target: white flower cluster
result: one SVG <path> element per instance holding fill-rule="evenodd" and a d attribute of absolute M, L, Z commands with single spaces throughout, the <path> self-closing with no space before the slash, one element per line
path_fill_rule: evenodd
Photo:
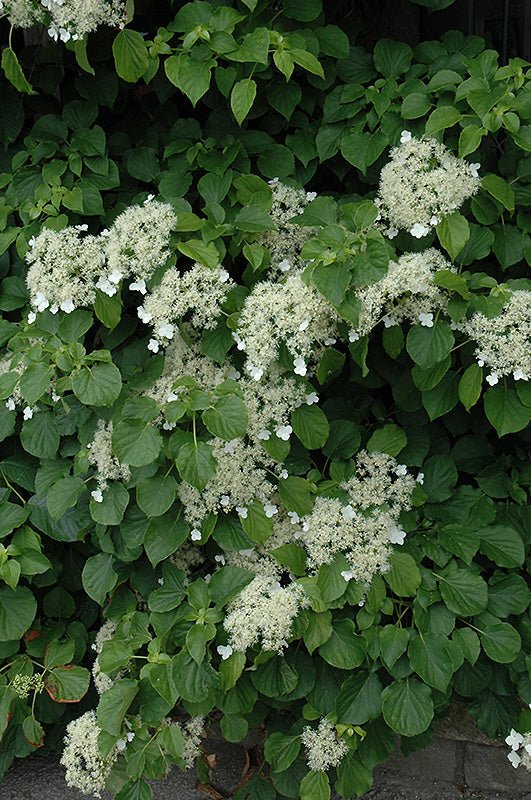
<path fill-rule="evenodd" d="M 293 360 L 294 373 L 303 376 L 308 373 L 308 362 L 315 356 L 316 344 L 329 344 L 335 341 L 337 320 L 337 314 L 334 308 L 315 288 L 305 285 L 298 274 L 289 275 L 284 282 L 263 281 L 256 285 L 246 299 L 240 316 L 238 329 L 234 335 L 239 350 L 244 350 L 247 356 L 246 370 L 257 382 L 269 371 L 278 358 L 280 345 L 284 343 Z"/>
<path fill-rule="evenodd" d="M 92 647 L 97 654 L 92 669 L 93 682 L 99 695 L 101 695 L 113 686 L 116 680 L 112 678 L 106 673 L 101 670 L 98 657 L 102 650 L 104 643 L 112 639 L 116 631 L 116 624 L 111 621 L 107 621 L 102 626 L 97 633 L 95 641 Z"/>
<path fill-rule="evenodd" d="M 462 331 L 476 342 L 476 358 L 480 366 L 487 365 L 491 370 L 486 379 L 491 386 L 497 384 L 500 377 L 512 375 L 515 380 L 529 380 L 531 376 L 531 291 L 517 290 L 512 292 L 501 313 L 493 318 L 480 313 L 474 314 L 471 319 L 462 322 Z"/>
<path fill-rule="evenodd" d="M 445 217 L 460 207 L 464 201 L 478 191 L 480 183 L 478 175 L 479 164 L 471 164 L 455 156 L 441 143 L 432 138 L 415 138 L 407 131 L 403 131 L 400 145 L 391 150 L 390 160 L 381 171 L 378 195 L 375 202 L 379 209 L 381 217 L 388 226 L 387 234 L 391 239 L 402 228 L 417 238 L 425 236 Z"/>
<path fill-rule="evenodd" d="M 216 438 L 210 441 L 217 464 L 215 474 L 201 492 L 184 481 L 180 483 L 178 491 L 179 497 L 183 504 L 187 521 L 198 529 L 207 515 L 235 510 L 242 516 L 246 516 L 249 505 L 255 500 L 268 505 L 274 487 L 267 479 L 266 471 L 260 467 L 261 450 L 246 443 L 239 438 L 228 442 Z"/>
<path fill-rule="evenodd" d="M 350 567 L 341 574 L 346 581 L 354 580 L 369 584 L 374 574 L 387 571 L 391 544 L 403 544 L 406 533 L 398 526 L 398 518 L 401 511 L 409 507 L 411 494 L 415 484 L 413 477 L 407 474 L 406 468 L 385 454 L 362 452 L 357 459 L 357 474 L 341 487 L 348 495 L 349 500 L 347 504 L 336 498 L 318 497 L 311 513 L 301 520 L 301 528 L 297 528 L 294 535 L 304 544 L 308 554 L 308 567 L 316 571 L 320 565 L 332 562 L 337 553 L 343 553 Z"/>
<path fill-rule="evenodd" d="M 331 767 L 337 767 L 348 752 L 348 747 L 345 742 L 338 738 L 335 728 L 328 719 L 322 718 L 319 723 L 317 729 L 307 726 L 302 731 L 301 738 L 302 743 L 306 750 L 308 767 L 312 770 L 322 772 L 326 771 Z"/>
<path fill-rule="evenodd" d="M 99 236 L 86 235 L 87 225 L 77 225 L 58 231 L 43 228 L 37 237 L 31 240 L 26 259 L 30 267 L 26 279 L 33 309 L 29 322 L 34 321 L 36 311 L 49 309 L 53 314 L 60 310 L 70 314 L 76 307 L 93 305 L 97 289 L 111 297 L 117 293 L 120 282 L 129 275 L 135 279 L 130 288 L 146 294 L 146 282 L 166 261 L 170 253 L 169 246 L 171 232 L 176 222 L 176 215 L 171 205 L 156 201 L 128 208 L 118 216 L 110 229 L 102 231 Z"/>
<path fill-rule="evenodd" d="M 42 673 L 36 673 L 30 676 L 18 673 L 14 677 L 11 683 L 11 687 L 19 698 L 24 701 L 28 699 L 30 693 L 40 694 L 45 688 L 44 678 Z"/>
<path fill-rule="evenodd" d="M 82 236 L 84 226 L 66 228 L 60 231 L 43 228 L 39 235 L 29 243 L 31 248 L 25 256 L 30 267 L 26 277 L 33 313 L 47 309 L 54 313 L 60 310 L 69 313 L 79 306 L 93 305 L 96 295 L 96 282 L 103 269 L 105 258 L 100 237 L 90 235 Z"/>
<path fill-rule="evenodd" d="M 212 269 L 196 262 L 191 269 L 182 274 L 175 268 L 168 269 L 164 274 L 161 281 L 146 298 L 143 305 L 138 308 L 138 316 L 143 322 L 152 324 L 156 338 L 151 338 L 148 348 L 153 352 L 158 352 L 161 343 L 167 344 L 175 336 L 176 326 L 185 315 L 189 314 L 191 323 L 196 329 L 214 328 L 221 313 L 221 305 L 234 285 L 227 271 L 222 268 Z"/>
<path fill-rule="evenodd" d="M 28 28 L 36 24 L 41 23 L 47 26 L 49 36 L 55 40 L 66 42 L 79 39 L 102 25 L 123 27 L 125 20 L 125 0 L 0 0 L 0 11 L 7 15 L 10 22 L 14 27 Z"/>
<path fill-rule="evenodd" d="M 69 786 L 77 788 L 84 794 L 100 797 L 112 767 L 118 755 L 118 749 L 113 749 L 107 757 L 101 755 L 98 746 L 98 739 L 100 732 L 95 711 L 91 710 L 71 722 L 67 726 L 64 741 L 65 746 L 60 762 L 66 769 L 66 781 Z"/>
<path fill-rule="evenodd" d="M 284 588 L 273 577 L 258 575 L 235 597 L 228 607 L 228 612 L 223 624 L 229 636 L 230 646 L 236 651 L 243 651 L 259 642 L 264 650 L 282 652 L 291 634 L 292 624 L 300 609 L 308 607 L 309 601 L 300 585 L 293 582 Z"/>
<path fill-rule="evenodd" d="M 145 288 L 145 281 L 149 280 L 157 269 L 164 265 L 170 253 L 169 248 L 170 237 L 178 217 L 170 204 L 152 200 L 143 204 L 129 207 L 118 216 L 110 229 L 103 233 L 107 263 L 110 275 L 117 274 L 134 276 L 135 282 L 131 288 L 143 292 Z"/>
<path fill-rule="evenodd" d="M 354 341 L 369 333 L 382 321 L 387 328 L 407 320 L 429 327 L 433 326 L 435 313 L 446 308 L 448 301 L 448 294 L 434 283 L 434 275 L 439 270 L 455 270 L 439 251 L 430 248 L 418 253 L 411 253 L 400 256 L 396 262 L 391 261 L 386 275 L 378 282 L 358 290 L 357 295 L 361 302 L 359 325 L 348 333 L 350 341 Z"/>
<path fill-rule="evenodd" d="M 304 404 L 311 405 L 318 402 L 318 397 L 305 381 L 296 379 L 292 376 L 284 376 L 271 370 L 268 380 L 258 382 L 248 377 L 244 377 L 240 383 L 249 417 L 248 436 L 254 444 L 269 440 L 273 436 L 287 441 L 293 431 L 289 423 L 291 412 Z"/>
<path fill-rule="evenodd" d="M 270 215 L 275 225 L 275 230 L 266 232 L 257 237 L 257 241 L 271 252 L 271 273 L 286 273 L 297 267 L 301 250 L 306 241 L 314 234 L 315 229 L 298 225 L 289 221 L 303 212 L 308 203 L 317 197 L 315 193 L 288 186 L 282 183 L 278 179 L 274 179 L 269 182 L 272 189 L 272 204 Z"/>
<path fill-rule="evenodd" d="M 184 743 L 182 756 L 186 769 L 192 768 L 196 759 L 199 755 L 201 751 L 201 742 L 205 732 L 204 717 L 193 717 L 184 724 L 179 726 L 183 735 Z"/>
<path fill-rule="evenodd" d="M 512 748 L 507 756 L 512 766 L 516 768 L 521 765 L 530 772 L 531 770 L 531 732 L 522 734 L 511 728 L 510 734 L 505 738 L 505 742 Z"/>
<path fill-rule="evenodd" d="M 88 461 L 95 469 L 95 477 L 99 487 L 91 493 L 93 498 L 96 502 L 102 502 L 103 498 L 102 493 L 107 487 L 108 481 L 121 480 L 129 480 L 131 476 L 129 465 L 121 464 L 112 452 L 112 434 L 113 428 L 112 421 L 106 422 L 99 418 L 92 442 L 87 445 L 88 451 Z"/>

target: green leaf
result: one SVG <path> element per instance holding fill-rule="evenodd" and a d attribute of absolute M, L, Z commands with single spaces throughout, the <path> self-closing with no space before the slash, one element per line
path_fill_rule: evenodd
<path fill-rule="evenodd" d="M 334 622 L 332 635 L 319 649 L 320 656 L 328 663 L 341 669 L 353 669 L 361 665 L 365 659 L 366 647 L 365 641 L 361 636 L 356 635 L 354 622 L 350 619 L 345 619 Z"/>
<path fill-rule="evenodd" d="M 481 394 L 483 374 L 482 368 L 478 364 L 474 363 L 467 368 L 459 380 L 458 392 L 459 398 L 466 410 L 469 411 L 471 407 L 477 403 Z"/>
<path fill-rule="evenodd" d="M 198 239 L 191 239 L 184 242 L 179 242 L 177 245 L 178 250 L 191 259 L 213 269 L 219 265 L 220 261 L 220 256 L 215 246 L 212 242 L 206 243 Z"/>
<path fill-rule="evenodd" d="M 328 777 L 325 772 L 310 771 L 301 781 L 299 799 L 302 800 L 330 800 L 330 786 Z"/>
<path fill-rule="evenodd" d="M 257 690 L 267 697 L 279 699 L 284 695 L 290 694 L 296 687 L 298 680 L 298 674 L 287 662 L 285 658 L 279 658 L 275 657 L 258 667 L 257 671 L 251 673 L 251 679 L 253 684 Z"/>
<path fill-rule="evenodd" d="M 409 634 L 407 630 L 403 628 L 399 628 L 392 624 L 388 624 L 381 629 L 379 633 L 380 652 L 383 660 L 388 667 L 392 668 L 398 659 L 404 654 L 407 649 L 409 641 Z"/>
<path fill-rule="evenodd" d="M 472 124 L 467 126 L 460 132 L 458 154 L 460 158 L 462 158 L 476 151 L 480 145 L 484 136 L 486 135 L 487 131 L 483 128 L 478 127 L 477 125 Z"/>
<path fill-rule="evenodd" d="M 162 444 L 162 438 L 160 434 L 150 421 L 144 422 L 133 419 L 122 419 L 114 426 L 112 436 L 112 444 L 113 452 L 121 463 L 133 466 L 141 466 L 152 463 L 158 457 Z"/>
<path fill-rule="evenodd" d="M 483 528 L 477 531 L 480 538 L 480 551 L 499 566 L 513 568 L 518 567 L 523 565 L 525 557 L 524 544 L 519 534 L 512 528 L 506 525 L 495 525 Z"/>
<path fill-rule="evenodd" d="M 94 311 L 97 318 L 111 331 L 117 326 L 121 319 L 123 309 L 122 308 L 121 294 L 118 291 L 114 296 L 110 297 L 101 291 L 97 291 L 94 306 Z"/>
<path fill-rule="evenodd" d="M 313 500 L 311 495 L 308 481 L 302 478 L 294 476 L 289 476 L 279 481 L 278 490 L 280 498 L 286 510 L 296 512 L 299 516 L 304 516 L 310 513 L 313 507 Z"/>
<path fill-rule="evenodd" d="M 408 677 L 402 680 L 395 681 L 385 688 L 382 693 L 382 705 L 383 717 L 391 729 L 403 736 L 416 736 L 428 728 L 433 718 L 434 711 L 430 688 L 416 679 Z"/>
<path fill-rule="evenodd" d="M 200 99 L 209 89 L 211 77 L 211 70 L 215 63 L 212 59 L 205 61 L 196 60 L 186 53 L 181 53 L 178 55 L 173 55 L 166 59 L 164 64 L 166 75 L 169 81 L 178 88 L 187 96 L 194 107 Z"/>
<path fill-rule="evenodd" d="M 522 642 L 520 636 L 514 627 L 507 623 L 499 622 L 486 626 L 480 633 L 480 638 L 483 649 L 489 658 L 499 663 L 511 663 L 516 659 L 521 649 Z"/>
<path fill-rule="evenodd" d="M 39 458 L 46 459 L 52 459 L 56 456 L 60 442 L 60 436 L 56 421 L 52 413 L 46 412 L 40 412 L 24 422 L 21 430 L 20 437 L 22 445 L 27 452 Z"/>
<path fill-rule="evenodd" d="M 289 736 L 280 732 L 275 732 L 268 736 L 265 743 L 264 750 L 264 754 L 267 761 L 270 764 L 272 772 L 281 772 L 289 768 L 300 752 L 301 746 L 301 741 L 300 736 Z"/>
<path fill-rule="evenodd" d="M 458 472 L 455 463 L 451 457 L 446 455 L 436 455 L 429 458 L 423 465 L 424 479 L 423 488 L 430 502 L 441 502 L 451 497 L 453 490 L 458 478 Z"/>
<path fill-rule="evenodd" d="M 305 549 L 295 544 L 289 543 L 275 548 L 269 552 L 282 566 L 288 567 L 289 571 L 298 576 L 303 576 L 306 572 L 306 565 L 307 555 Z"/>
<path fill-rule="evenodd" d="M 384 579 L 394 593 L 400 597 L 409 596 L 414 596 L 421 582 L 421 575 L 417 565 L 411 555 L 394 550 L 389 558 L 390 568 L 388 572 L 384 573 Z"/>
<path fill-rule="evenodd" d="M 91 367 L 84 366 L 72 376 L 72 390 L 79 401 L 85 405 L 94 406 L 112 406 L 118 397 L 122 387 L 122 380 L 120 372 L 113 363 L 98 363 Z"/>
<path fill-rule="evenodd" d="M 308 72 L 324 79 L 324 72 L 322 66 L 317 58 L 311 53 L 305 50 L 298 48 L 292 48 L 289 52 L 289 56 L 294 63 L 300 66 Z"/>
<path fill-rule="evenodd" d="M 305 644 L 310 654 L 328 640 L 332 634 L 333 630 L 332 623 L 332 614 L 329 610 L 318 613 L 313 611 L 309 612 L 309 618 L 308 625 L 304 633 L 303 638 Z"/>
<path fill-rule="evenodd" d="M 144 542 L 144 547 L 147 555 L 152 565 L 154 566 L 163 561 L 175 552 L 186 540 L 189 534 L 189 527 L 183 518 L 181 514 L 171 511 L 157 518 L 150 522 L 145 535 Z M 157 602 L 161 603 L 159 596 Z"/>
<path fill-rule="evenodd" d="M 115 800 L 152 800 L 153 795 L 151 786 L 143 779 L 140 779 L 131 781 L 121 788 L 119 792 L 115 796 Z M 170 728 L 166 728 L 165 730 L 170 730 Z"/>
<path fill-rule="evenodd" d="M 375 44 L 373 55 L 375 68 L 386 78 L 397 78 L 402 74 L 408 70 L 413 56 L 413 52 L 410 46 L 401 42 L 396 42 L 389 39 L 381 39 Z"/>
<path fill-rule="evenodd" d="M 452 127 L 462 119 L 462 115 L 454 106 L 440 106 L 431 113 L 426 123 L 425 132 L 426 137 L 431 137 L 440 131 Z"/>
<path fill-rule="evenodd" d="M 52 376 L 52 370 L 43 363 L 37 363 L 29 366 L 20 377 L 19 386 L 22 396 L 28 405 L 33 406 L 42 396 L 46 392 L 50 385 Z"/>
<path fill-rule="evenodd" d="M 246 78 L 235 83 L 232 89 L 230 99 L 230 106 L 236 120 L 240 126 L 248 114 L 255 100 L 257 89 L 256 82 L 250 78 Z"/>
<path fill-rule="evenodd" d="M 65 477 L 53 485 L 47 495 L 47 507 L 50 514 L 54 520 L 58 520 L 68 509 L 76 505 L 79 495 L 85 488 L 85 484 L 80 478 L 74 477 Z"/>
<path fill-rule="evenodd" d="M 405 119 L 416 119 L 425 115 L 431 108 L 432 104 L 428 95 L 423 92 L 412 92 L 405 97 L 402 103 L 401 110 L 401 116 Z"/>
<path fill-rule="evenodd" d="M 82 584 L 87 594 L 102 607 L 108 594 L 113 590 L 116 585 L 118 578 L 117 574 L 114 568 L 115 559 L 112 555 L 105 553 L 100 553 L 88 558 L 84 566 L 82 573 Z"/>
<path fill-rule="evenodd" d="M 1 59 L 2 67 L 7 78 L 10 82 L 18 91 L 32 95 L 37 94 L 26 78 L 23 72 L 17 57 L 11 47 L 5 47 L 2 51 L 2 57 Z"/>
<path fill-rule="evenodd" d="M 54 667 L 46 676 L 45 681 L 46 690 L 54 702 L 61 703 L 77 703 L 84 697 L 88 690 L 90 682 L 90 674 L 89 670 L 83 667 L 75 665 Z"/>
<path fill-rule="evenodd" d="M 0 586 L 0 642 L 6 642 L 20 639 L 29 628 L 35 617 L 37 606 L 35 598 L 29 588 L 20 586 L 15 589 L 5 586 Z"/>
<path fill-rule="evenodd" d="M 113 736 L 120 736 L 122 731 L 122 726 L 123 720 L 127 711 L 138 692 L 138 687 L 137 682 L 131 679 L 121 679 L 101 696 L 97 709 L 97 716 L 98 724 L 101 730 Z"/>
<path fill-rule="evenodd" d="M 138 505 L 147 517 L 158 517 L 164 514 L 174 503 L 177 485 L 175 479 L 170 475 L 156 475 L 156 476 L 145 478 L 138 482 L 136 489 L 136 497 Z"/>
<path fill-rule="evenodd" d="M 457 211 L 445 217 L 437 224 L 436 229 L 437 234 L 440 244 L 448 253 L 453 262 L 470 239 L 470 229 L 467 219 Z"/>
<path fill-rule="evenodd" d="M 514 211 L 515 205 L 515 194 L 513 189 L 504 179 L 497 175 L 493 174 L 487 174 L 482 178 L 481 187 L 489 194 L 497 200 L 509 211 Z"/>
<path fill-rule="evenodd" d="M 122 521 L 126 509 L 129 502 L 129 493 L 122 484 L 118 482 L 114 482 L 105 489 L 102 502 L 97 502 L 91 498 L 90 503 L 90 512 L 93 520 L 98 523 L 104 525 L 119 525 Z"/>
<path fill-rule="evenodd" d="M 495 429 L 500 437 L 512 433 L 520 431 L 528 425 L 531 419 L 531 409 L 522 404 L 513 387 L 507 387 L 506 381 L 486 390 L 484 397 L 484 405 L 486 416 Z"/>
<path fill-rule="evenodd" d="M 327 440 L 329 435 L 329 424 L 325 414 L 317 405 L 303 405 L 293 411 L 291 418 L 291 422 L 295 433 L 305 447 L 311 450 L 323 447 Z"/>
<path fill-rule="evenodd" d="M 241 519 L 242 528 L 250 539 L 257 544 L 261 545 L 265 543 L 271 534 L 274 524 L 274 519 L 266 517 L 263 505 L 256 501 L 248 507 L 247 516 Z"/>
<path fill-rule="evenodd" d="M 22 727 L 22 731 L 27 741 L 34 747 L 38 747 L 42 746 L 45 734 L 45 732 L 41 724 L 31 715 L 23 719 Z"/>
<path fill-rule="evenodd" d="M 343 136 L 340 149 L 343 156 L 349 163 L 356 167 L 365 175 L 367 171 L 367 168 L 377 160 L 385 149 L 388 144 L 388 138 L 381 132 L 367 133 L 359 132 L 349 133 Z"/>
<path fill-rule="evenodd" d="M 204 442 L 192 442 L 183 445 L 179 450 L 176 459 L 176 465 L 182 479 L 200 491 L 203 490 L 211 478 L 215 475 L 216 469 L 216 462 L 212 452 L 211 446 Z"/>
<path fill-rule="evenodd" d="M 437 575 L 440 582 L 440 591 L 444 602 L 449 609 L 455 613 L 466 616 L 476 615 L 485 610 L 488 600 L 488 590 L 487 585 L 481 577 L 471 570 L 458 568 L 455 562 L 451 562 L 448 568 L 444 570 L 444 575 Z"/>
<path fill-rule="evenodd" d="M 454 335 L 448 323 L 443 320 L 437 320 L 432 327 L 418 325 L 411 327 L 406 340 L 406 348 L 410 356 L 423 370 L 433 366 L 444 359 L 450 352 L 454 344 Z"/>
<path fill-rule="evenodd" d="M 371 769 L 367 767 L 353 751 L 349 751 L 342 760 L 337 769 L 338 779 L 335 784 L 335 788 L 343 798 L 350 798 L 354 795 L 357 797 L 369 791 L 373 784 L 373 775 Z"/>
<path fill-rule="evenodd" d="M 246 406 L 243 400 L 239 397 L 235 395 L 224 395 L 216 401 L 214 406 L 205 410 L 202 415 L 203 422 L 213 435 L 225 440 L 230 441 L 234 439 L 243 437 L 247 431 L 248 421 L 248 414 Z"/>
<path fill-rule="evenodd" d="M 448 647 L 448 640 L 445 635 L 429 632 L 425 632 L 420 634 L 409 643 L 408 654 L 412 668 L 424 682 L 442 692 L 446 690 L 454 670 Z"/>
<path fill-rule="evenodd" d="M 373 433 L 370 438 L 367 444 L 367 450 L 370 452 L 380 452 L 388 454 L 394 457 L 398 455 L 404 448 L 407 444 L 407 437 L 403 430 L 398 426 L 394 424 L 387 424 Z"/>
<path fill-rule="evenodd" d="M 338 723 L 357 725 L 363 725 L 369 720 L 378 717 L 381 712 L 381 695 L 383 687 L 379 678 L 375 673 L 369 673 L 360 669 L 343 683 L 337 698 L 336 711 Z"/>
<path fill-rule="evenodd" d="M 125 28 L 118 33 L 113 42 L 112 47 L 117 75 L 126 81 L 134 83 L 139 80 L 146 71 L 149 64 L 149 58 L 146 44 L 142 36 L 139 32 Z"/>

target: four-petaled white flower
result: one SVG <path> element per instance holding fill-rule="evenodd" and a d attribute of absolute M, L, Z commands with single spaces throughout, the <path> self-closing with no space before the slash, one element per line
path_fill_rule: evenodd
<path fill-rule="evenodd" d="M 407 466 L 403 464 L 399 464 L 396 468 L 394 473 L 398 476 L 405 476 L 407 473 Z"/>
<path fill-rule="evenodd" d="M 278 508 L 277 506 L 273 504 L 267 503 L 268 504 L 264 504 L 264 511 L 265 515 L 267 518 L 271 518 L 277 514 L 278 514 Z"/>
<path fill-rule="evenodd" d="M 236 506 L 236 511 L 240 517 L 240 518 L 245 519 L 246 519 L 248 515 L 248 511 L 247 507 L 241 506 Z"/>
<path fill-rule="evenodd" d="M 129 286 L 130 291 L 137 291 L 144 295 L 147 293 L 146 281 L 143 279 L 132 282 Z"/>
<path fill-rule="evenodd" d="M 174 326 L 167 323 L 163 323 L 158 326 L 156 330 L 156 334 L 163 337 L 167 339 L 172 339 L 174 335 Z"/>
<path fill-rule="evenodd" d="M 342 512 L 342 516 L 344 520 L 349 521 L 353 520 L 357 515 L 356 512 L 352 506 L 352 505 L 348 504 L 347 506 L 343 507 Z"/>
<path fill-rule="evenodd" d="M 434 316 L 432 312 L 426 313 L 423 312 L 418 315 L 418 318 L 421 326 L 428 327 L 433 327 L 434 321 Z"/>
<path fill-rule="evenodd" d="M 202 537 L 202 535 L 201 531 L 197 529 L 193 529 L 191 532 L 190 536 L 192 541 L 200 541 Z"/>
<path fill-rule="evenodd" d="M 276 436 L 282 440 L 288 441 L 293 430 L 291 425 L 282 425 L 278 426 L 275 432 Z"/>
<path fill-rule="evenodd" d="M 294 372 L 299 375 L 305 376 L 307 372 L 307 367 L 305 362 L 303 358 L 299 357 L 293 360 Z"/>
<path fill-rule="evenodd" d="M 471 163 L 469 166 L 470 174 L 475 178 L 479 177 L 479 170 L 481 166 L 481 164 L 476 162 L 477 163 Z"/>
<path fill-rule="evenodd" d="M 137 314 L 140 320 L 144 322 L 144 323 L 148 323 L 152 320 L 152 315 L 144 309 L 142 305 L 137 308 Z"/>
<path fill-rule="evenodd" d="M 419 239 L 424 237 L 430 232 L 430 228 L 422 224 L 417 222 L 412 227 L 410 230 L 410 234 L 415 238 Z"/>
<path fill-rule="evenodd" d="M 151 338 L 147 346 L 147 349 L 154 353 L 158 353 L 160 347 L 160 343 L 157 339 Z"/>
<path fill-rule="evenodd" d="M 99 503 L 103 502 L 103 494 L 101 490 L 100 489 L 96 489 L 96 490 L 91 491 L 91 496 L 93 500 L 97 503 Z"/>
<path fill-rule="evenodd" d="M 486 376 L 486 380 L 489 385 L 492 386 L 496 385 L 499 381 L 499 377 L 497 373 L 494 371 L 488 375 Z"/>
<path fill-rule="evenodd" d="M 390 523 L 388 526 L 388 536 L 390 544 L 396 544 L 401 545 L 405 542 L 406 532 L 394 523 Z"/>
<path fill-rule="evenodd" d="M 29 406 L 26 406 L 23 410 L 23 416 L 24 420 L 27 420 L 32 419 L 35 409 Z"/>
<path fill-rule="evenodd" d="M 257 434 L 257 438 L 262 441 L 267 441 L 270 439 L 271 435 L 270 431 L 263 429 Z"/>
<path fill-rule="evenodd" d="M 315 404 L 319 402 L 319 397 L 316 392 L 312 392 L 305 396 L 305 401 L 307 405 L 311 405 Z"/>
<path fill-rule="evenodd" d="M 283 272 L 288 272 L 291 267 L 291 263 L 288 259 L 284 259 L 280 261 L 278 265 L 279 269 Z"/>
<path fill-rule="evenodd" d="M 401 133 L 400 139 L 400 143 L 403 144 L 408 142 L 412 140 L 412 135 L 410 131 L 404 130 Z"/>
<path fill-rule="evenodd" d="M 233 649 L 231 645 L 220 645 L 216 648 L 218 653 L 222 658 L 222 660 L 226 660 L 232 655 L 233 651 Z"/>
<path fill-rule="evenodd" d="M 510 746 L 514 750 L 518 750 L 520 746 L 523 742 L 523 735 L 518 732 L 514 729 L 511 729 L 510 733 L 505 739 L 506 744 Z"/>
<path fill-rule="evenodd" d="M 346 582 L 348 582 L 352 580 L 354 576 L 353 572 L 349 570 L 341 571 L 341 575 Z"/>
<path fill-rule="evenodd" d="M 229 272 L 225 269 L 224 268 L 220 268 L 219 274 L 220 282 L 223 283 L 227 282 L 229 280 L 230 276 Z"/>

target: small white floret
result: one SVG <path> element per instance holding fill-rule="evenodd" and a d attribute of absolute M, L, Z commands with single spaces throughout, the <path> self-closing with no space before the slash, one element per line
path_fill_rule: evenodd
<path fill-rule="evenodd" d="M 96 490 L 91 491 L 91 496 L 94 501 L 98 503 L 104 502 L 103 501 L 103 495 L 101 490 L 100 489 L 96 489 Z"/>

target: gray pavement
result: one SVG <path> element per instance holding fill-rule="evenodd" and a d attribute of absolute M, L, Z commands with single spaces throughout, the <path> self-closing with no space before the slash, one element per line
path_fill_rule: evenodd
<path fill-rule="evenodd" d="M 506 760 L 506 748 L 437 737 L 429 748 L 404 758 L 396 751 L 387 764 L 376 770 L 375 787 L 360 800 L 531 800 L 531 776 L 522 769 L 514 770 Z M 241 747 L 216 740 L 208 741 L 207 752 L 216 755 L 210 790 L 195 787 L 197 779 L 194 770 L 184 774 L 175 769 L 165 780 L 153 782 L 153 799 L 158 800 L 220 800 L 231 797 L 232 792 L 240 782 L 245 768 L 245 753 Z M 55 756 L 37 754 L 31 758 L 17 761 L 0 784 L 0 800 L 86 800 L 85 796 L 64 784 L 64 771 Z"/>

